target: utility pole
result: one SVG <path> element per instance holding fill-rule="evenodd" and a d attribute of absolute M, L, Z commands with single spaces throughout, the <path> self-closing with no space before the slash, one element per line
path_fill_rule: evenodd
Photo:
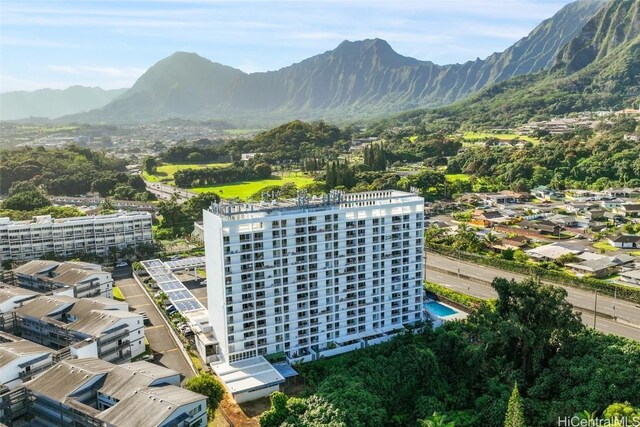
<path fill-rule="evenodd" d="M 596 289 L 595 294 L 594 312 L 594 318 L 593 327 L 594 329 L 596 328 L 597 310 L 597 306 L 598 292 Z"/>
<path fill-rule="evenodd" d="M 614 294 L 613 311 L 613 315 L 615 321 L 616 317 L 617 319 L 616 314 L 617 294 L 617 289 L 618 285 L 619 284 L 615 283 Z"/>

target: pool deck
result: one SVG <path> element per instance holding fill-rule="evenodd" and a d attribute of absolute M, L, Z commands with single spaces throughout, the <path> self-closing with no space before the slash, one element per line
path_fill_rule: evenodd
<path fill-rule="evenodd" d="M 434 301 L 443 306 L 452 310 L 456 313 L 451 315 L 441 317 L 431 312 L 425 308 L 425 310 L 434 321 L 434 327 L 437 321 L 444 322 L 452 321 L 457 320 L 463 320 L 467 318 L 468 314 L 452 306 L 441 301 L 431 300 L 429 301 L 425 301 L 425 303 L 432 301 Z"/>

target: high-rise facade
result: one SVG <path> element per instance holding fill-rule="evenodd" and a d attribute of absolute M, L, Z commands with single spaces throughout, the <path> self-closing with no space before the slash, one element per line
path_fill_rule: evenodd
<path fill-rule="evenodd" d="M 310 200 L 301 196 L 298 200 L 247 205 L 216 205 L 204 213 L 204 222 L 210 322 L 218 340 L 225 360 L 234 361 L 259 355 L 284 354 L 291 360 L 309 360 L 338 348 L 354 348 L 380 339 L 423 319 L 424 199 L 414 194 L 395 190 L 347 194 L 335 192 L 323 198 Z"/>

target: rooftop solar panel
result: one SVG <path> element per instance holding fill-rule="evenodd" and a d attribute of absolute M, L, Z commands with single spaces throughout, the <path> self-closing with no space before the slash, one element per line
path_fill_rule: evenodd
<path fill-rule="evenodd" d="M 179 311 L 183 312 L 201 309 L 202 307 L 200 303 L 196 300 L 195 299 L 191 299 L 189 300 L 184 300 L 174 303 L 174 305 Z"/>
<path fill-rule="evenodd" d="M 176 301 L 193 299 L 192 295 L 188 290 L 184 289 L 182 290 L 177 290 L 169 292 L 167 292 L 167 294 L 169 298 L 172 302 Z"/>
<path fill-rule="evenodd" d="M 162 283 L 157 286 L 165 292 L 183 289 L 184 287 L 181 283 L 177 282 L 169 282 L 165 283 Z"/>

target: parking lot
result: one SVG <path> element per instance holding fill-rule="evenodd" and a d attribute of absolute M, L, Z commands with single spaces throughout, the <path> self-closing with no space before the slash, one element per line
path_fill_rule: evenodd
<path fill-rule="evenodd" d="M 145 327 L 145 335 L 155 355 L 154 362 L 179 372 L 186 378 L 191 378 L 193 374 L 188 363 L 184 358 L 182 353 L 174 341 L 156 306 L 132 277 L 129 271 L 124 269 L 120 269 L 114 272 L 115 285 L 119 287 L 123 294 L 129 306 L 137 312 L 145 312 L 148 316 L 150 325 Z M 206 290 L 205 292 L 205 303 L 206 301 Z"/>

